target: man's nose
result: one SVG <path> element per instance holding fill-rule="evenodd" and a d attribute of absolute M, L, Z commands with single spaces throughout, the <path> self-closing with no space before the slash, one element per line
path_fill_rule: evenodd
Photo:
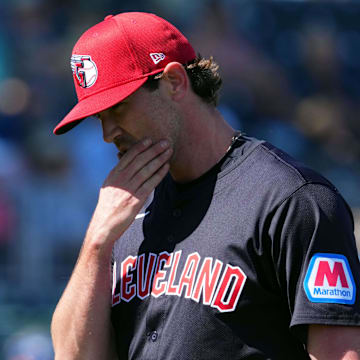
<path fill-rule="evenodd" d="M 116 137 L 122 134 L 122 130 L 115 122 L 108 118 L 104 118 L 106 119 L 102 119 L 101 123 L 102 125 L 103 137 L 104 141 L 108 143 L 112 143 Z"/>

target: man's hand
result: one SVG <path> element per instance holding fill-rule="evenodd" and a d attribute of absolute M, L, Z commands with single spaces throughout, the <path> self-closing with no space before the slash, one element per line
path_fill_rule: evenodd
<path fill-rule="evenodd" d="M 111 287 L 110 264 L 112 246 L 132 222 L 147 198 L 164 177 L 169 169 L 169 161 L 172 152 L 167 141 L 162 141 L 154 144 L 148 139 L 135 144 L 122 156 L 120 161 L 109 174 L 100 191 L 99 200 L 83 244 L 82 250 L 70 280 L 60 300 L 54 313 L 51 327 L 56 359 L 116 359 L 115 343 L 113 339 L 110 315 L 110 301 Z"/>
<path fill-rule="evenodd" d="M 360 360 L 360 327 L 320 325 L 310 325 L 308 335 L 307 349 L 312 360 Z"/>
<path fill-rule="evenodd" d="M 169 142 L 165 140 L 152 144 L 151 139 L 144 139 L 131 147 L 121 158 L 119 162 L 109 174 L 104 183 L 100 191 L 98 203 L 88 230 L 88 234 L 97 235 L 90 237 L 99 245 L 103 245 L 103 241 L 111 246 L 122 234 L 130 225 L 144 204 L 147 198 L 168 172 L 169 168 L 168 162 L 172 154 L 172 150 L 169 146 Z"/>

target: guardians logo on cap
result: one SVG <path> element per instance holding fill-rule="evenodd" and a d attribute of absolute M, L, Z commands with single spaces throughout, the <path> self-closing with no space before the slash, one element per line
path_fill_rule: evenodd
<path fill-rule="evenodd" d="M 96 65 L 89 55 L 77 55 L 73 54 L 71 58 L 71 69 L 77 80 L 79 85 L 83 88 L 88 88 L 94 85 L 97 79 L 98 74 Z"/>

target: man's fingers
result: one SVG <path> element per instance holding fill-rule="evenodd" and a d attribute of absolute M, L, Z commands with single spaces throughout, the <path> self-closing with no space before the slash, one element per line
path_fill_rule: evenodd
<path fill-rule="evenodd" d="M 121 158 L 118 165 L 116 166 L 117 170 L 121 170 L 126 168 L 135 158 L 137 156 L 148 149 L 152 144 L 152 140 L 148 138 L 146 138 L 134 145 L 129 149 L 126 152 Z"/>
<path fill-rule="evenodd" d="M 155 144 L 148 143 L 143 141 L 132 146 L 114 168 L 105 181 L 99 196 L 99 201 L 97 207 L 99 213 L 104 215 L 98 216 L 97 220 L 103 226 L 110 229 L 114 236 L 118 238 L 122 233 L 131 223 L 146 199 L 165 176 L 169 169 L 168 163 L 172 153 L 168 141 L 161 141 Z"/>
<path fill-rule="evenodd" d="M 165 140 L 162 140 L 140 153 L 136 156 L 132 163 L 129 164 L 126 170 L 130 176 L 135 176 L 140 170 L 144 168 L 148 168 L 148 164 L 152 163 L 152 161 L 156 159 L 160 160 L 165 157 L 163 155 L 167 150 L 169 146 L 169 142 Z M 159 164 L 158 168 L 159 167 L 163 164 Z M 153 172 L 157 170 L 158 169 L 154 169 Z"/>
<path fill-rule="evenodd" d="M 172 154 L 172 150 L 168 141 L 166 140 L 159 141 L 158 143 L 152 144 L 145 140 L 133 145 L 121 159 L 121 161 L 113 169 L 105 181 L 103 187 L 110 186 L 125 190 L 138 197 L 138 190 L 143 187 L 143 183 L 147 183 L 141 191 L 151 192 L 158 184 L 165 175 L 164 170 L 164 164 L 168 163 Z M 148 187 L 155 183 L 151 189 Z M 168 172 L 169 166 L 165 166 Z M 159 173 L 162 176 L 159 180 Z"/>
<path fill-rule="evenodd" d="M 138 189 L 136 193 L 137 197 L 140 198 L 147 198 L 150 194 L 155 188 L 161 182 L 168 172 L 169 170 L 169 164 L 165 163 L 149 178 L 144 182 L 142 184 Z"/>
<path fill-rule="evenodd" d="M 150 161 L 137 172 L 130 181 L 131 182 L 131 186 L 136 192 L 138 188 L 142 186 L 142 184 L 152 177 L 164 164 L 168 162 L 172 154 L 172 149 L 170 148 L 163 152 L 155 158 Z"/>
<path fill-rule="evenodd" d="M 140 185 L 169 159 L 169 143 L 167 140 L 163 140 L 153 145 L 147 145 L 147 142 L 140 142 L 136 144 L 121 158 L 120 162 L 116 165 L 107 179 L 106 184 L 110 183 L 116 186 L 127 186 L 131 189 L 136 190 Z"/>

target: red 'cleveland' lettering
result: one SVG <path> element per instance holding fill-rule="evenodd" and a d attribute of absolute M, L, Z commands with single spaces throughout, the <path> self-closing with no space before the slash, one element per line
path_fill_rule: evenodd
<path fill-rule="evenodd" d="M 136 267 L 137 257 L 129 256 L 122 262 L 121 271 L 121 277 L 122 281 L 121 292 L 121 299 L 127 302 L 129 302 L 136 294 L 136 286 L 135 284 L 129 285 L 132 283 L 133 279 L 133 274 L 129 274 L 131 270 L 135 270 Z"/>
<path fill-rule="evenodd" d="M 162 252 L 158 255 L 149 252 L 146 262 L 146 254 L 141 254 L 137 256 L 128 256 L 121 264 L 119 270 L 115 261 L 113 267 L 112 302 L 112 306 L 119 304 L 121 300 L 129 302 L 136 296 L 142 300 L 151 295 L 156 298 L 162 295 L 172 295 L 183 296 L 202 303 L 217 309 L 221 312 L 234 311 L 239 299 L 247 278 L 243 271 L 238 267 L 227 264 L 219 281 L 223 265 L 221 260 L 205 257 L 199 271 L 198 270 L 202 257 L 196 252 L 190 254 L 181 262 L 182 270 L 181 275 L 177 277 L 177 271 L 179 267 L 182 251 L 180 250 L 174 253 Z M 327 262 L 322 262 L 325 264 L 320 263 L 316 281 L 322 285 L 326 276 L 330 285 L 335 286 L 339 276 L 344 288 L 347 283 L 344 271 L 340 263 L 335 263 L 334 270 L 330 270 Z M 174 285 L 177 278 L 180 283 Z M 120 269 L 120 278 L 118 275 Z"/>
<path fill-rule="evenodd" d="M 159 281 L 165 279 L 166 275 L 166 271 L 160 269 L 163 263 L 165 267 L 169 267 L 171 263 L 173 254 L 170 255 L 167 251 L 161 253 L 158 257 L 158 259 L 155 273 L 151 295 L 155 297 L 158 297 L 166 292 L 166 284 L 168 284 L 164 281 Z"/>
<path fill-rule="evenodd" d="M 212 264 L 213 258 L 205 258 L 205 259 L 199 272 L 192 296 L 192 299 L 199 303 L 201 291 L 203 295 L 202 302 L 207 305 L 210 305 L 218 280 L 222 266 L 222 262 L 220 260 L 216 260 L 213 270 L 211 271 Z"/>
<path fill-rule="evenodd" d="M 145 278 L 145 282 L 144 279 L 144 264 L 145 254 L 143 254 L 138 257 L 138 261 L 137 284 L 137 288 L 138 292 L 137 294 L 140 299 L 143 299 L 150 295 L 150 284 L 152 276 L 154 269 L 156 259 L 156 255 L 151 253 L 150 252 L 146 271 Z"/>
<path fill-rule="evenodd" d="M 117 281 L 116 282 L 117 269 L 117 265 L 116 260 L 113 265 L 113 275 L 112 292 L 112 306 L 114 306 L 120 303 L 120 294 L 118 293 L 116 293 Z"/>
<path fill-rule="evenodd" d="M 178 295 L 178 286 L 174 286 L 174 283 L 178 266 L 179 261 L 182 251 L 180 250 L 174 253 L 174 258 L 172 266 L 170 273 L 169 279 L 168 286 L 166 290 L 166 294 L 169 295 Z"/>
<path fill-rule="evenodd" d="M 194 279 L 195 275 L 200 259 L 200 255 L 196 252 L 191 254 L 187 257 L 187 259 L 184 268 L 184 269 L 180 277 L 179 285 L 178 289 L 178 295 L 181 296 L 184 287 L 186 286 L 187 288 L 185 295 L 185 298 L 190 298 L 194 282 Z"/>
<path fill-rule="evenodd" d="M 315 281 L 314 286 L 323 286 L 325 277 L 327 278 L 328 284 L 332 287 L 336 287 L 338 278 L 340 278 L 341 286 L 344 288 L 349 288 L 349 287 L 344 270 L 343 266 L 341 262 L 335 262 L 334 265 L 333 271 L 331 271 L 328 261 L 319 261 L 318 269 Z"/>
<path fill-rule="evenodd" d="M 218 287 L 217 293 L 215 297 L 211 306 L 216 308 L 222 312 L 226 312 L 233 311 L 236 306 L 246 279 L 245 275 L 240 268 L 227 265 L 224 274 L 220 283 Z M 232 286 L 230 290 L 229 288 L 232 282 Z M 225 300 L 225 296 L 227 296 L 228 300 Z M 231 292 L 228 294 L 229 290 Z"/>

